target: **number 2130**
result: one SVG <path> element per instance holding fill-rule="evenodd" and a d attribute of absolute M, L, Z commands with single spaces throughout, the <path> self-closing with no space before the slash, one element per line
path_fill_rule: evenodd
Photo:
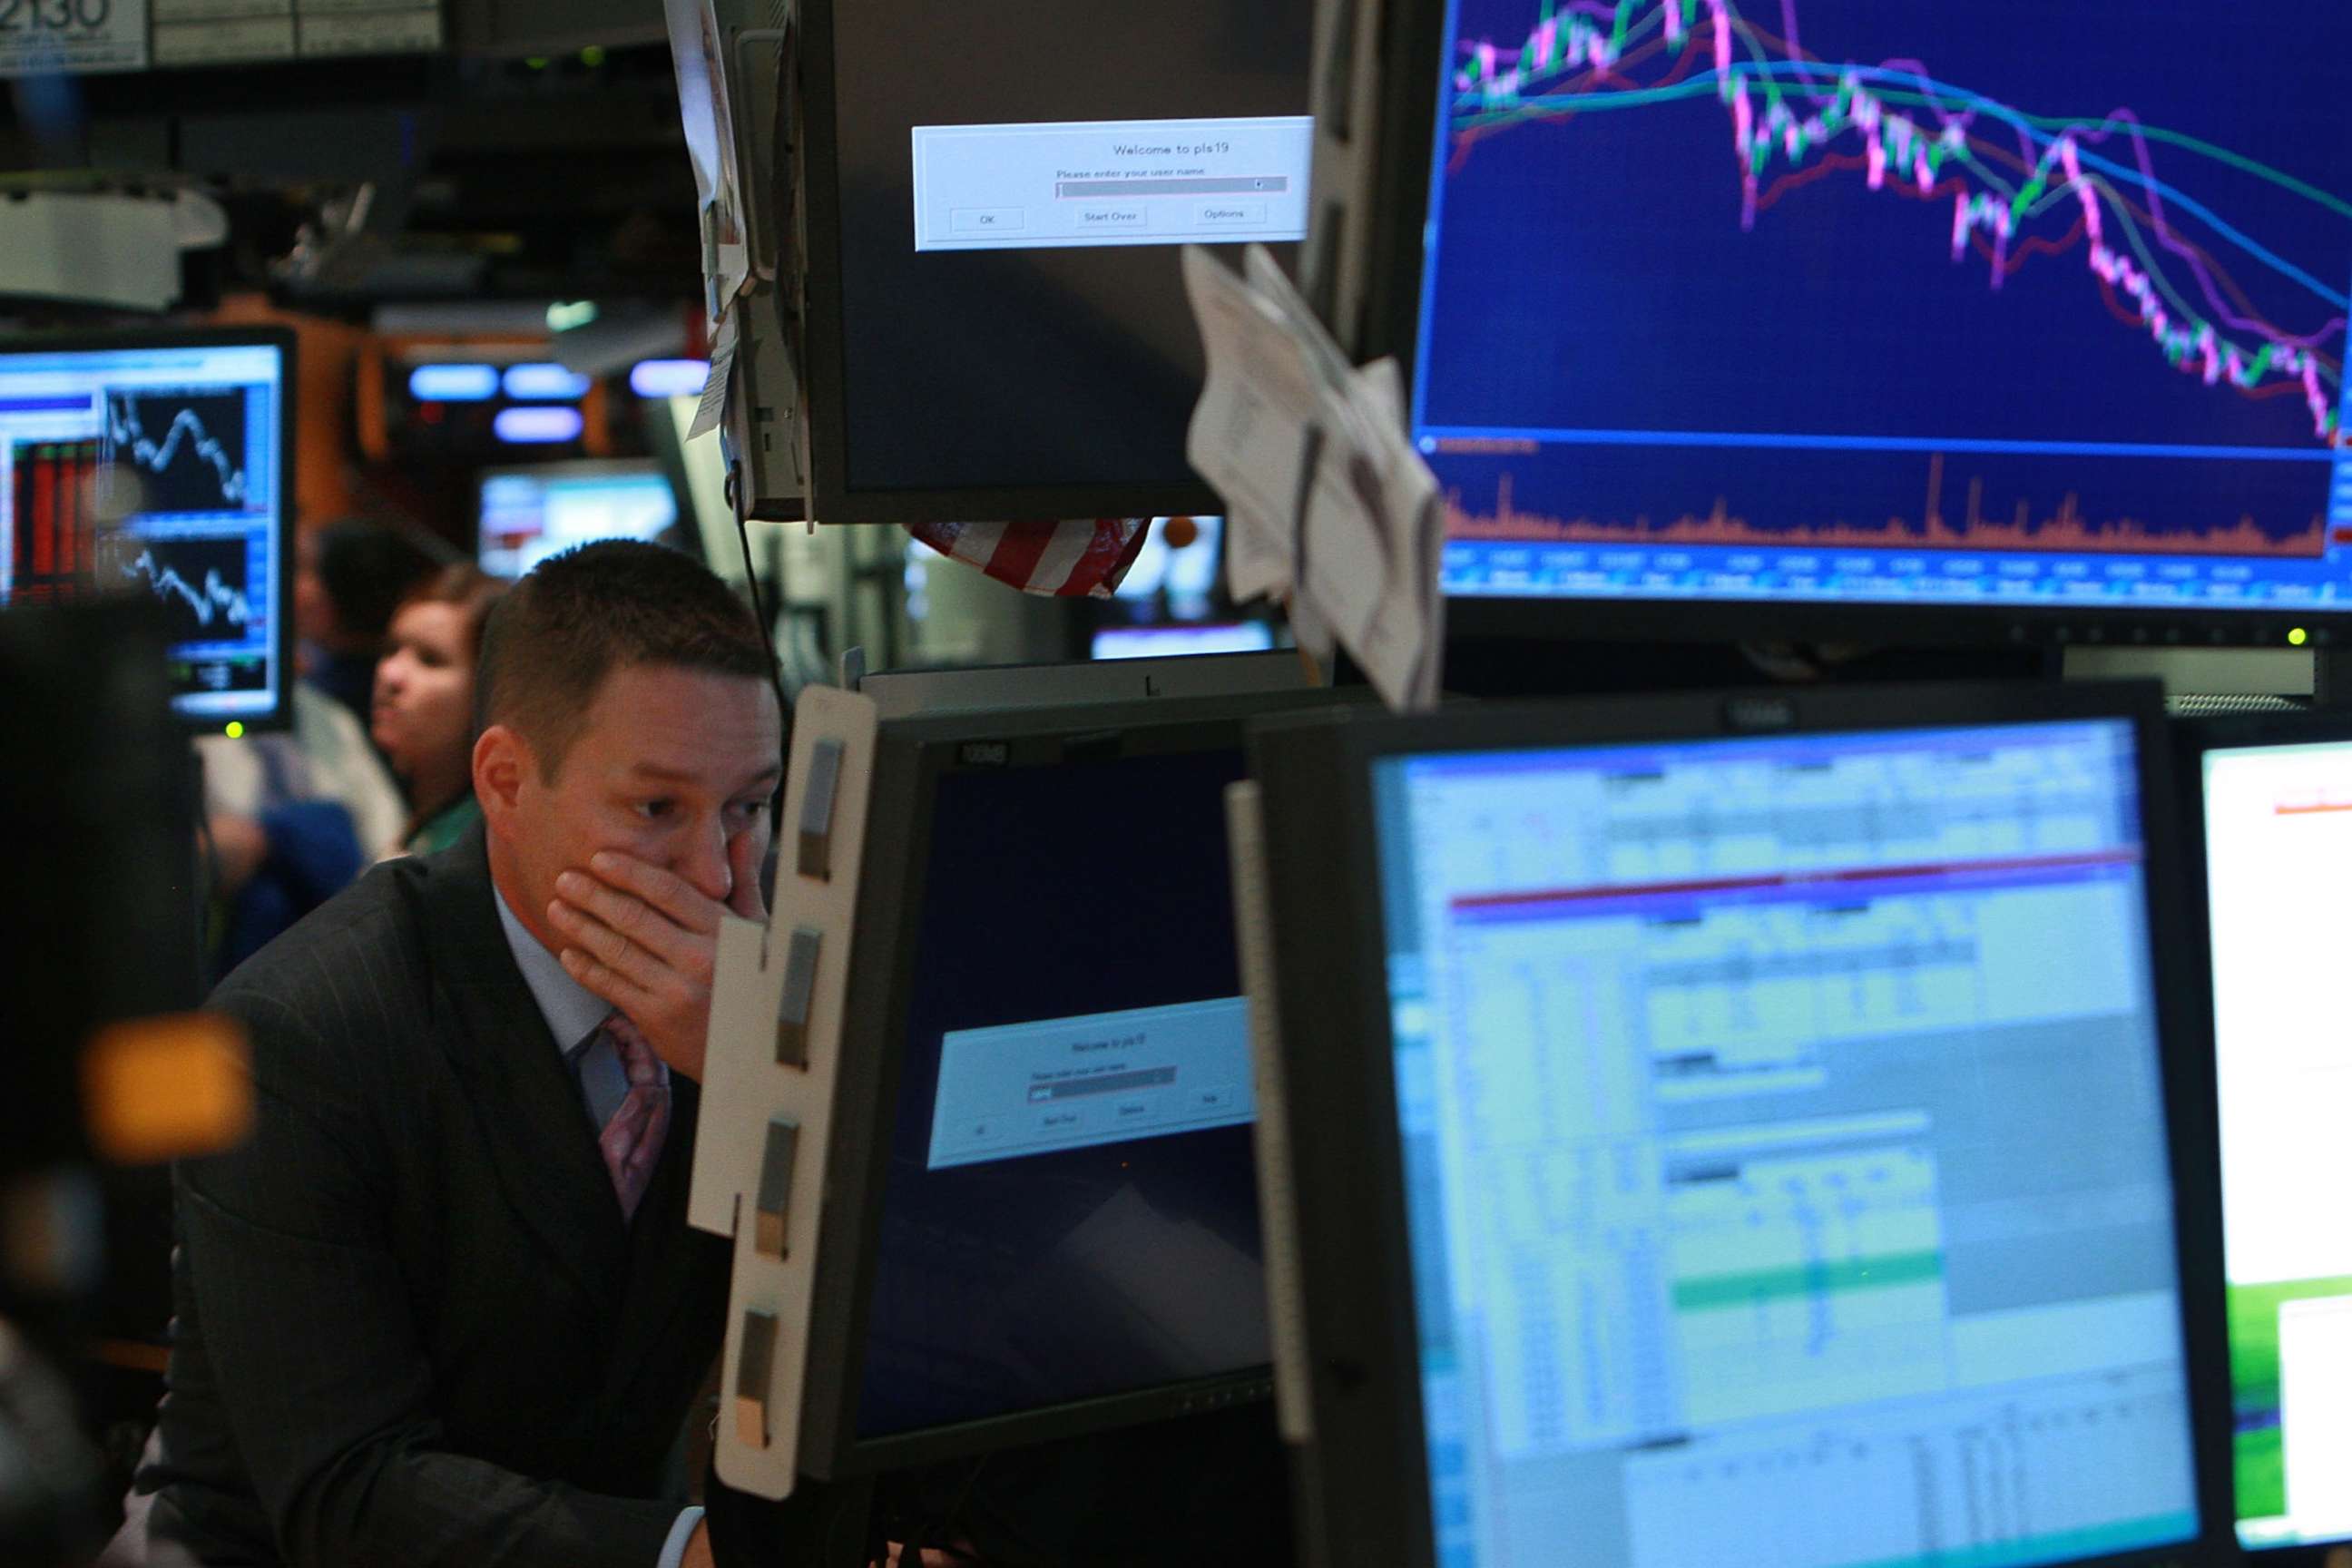
<path fill-rule="evenodd" d="M 81 29 L 94 30 L 103 27 L 110 17 L 112 0 L 0 0 L 0 32 L 13 32 Z"/>

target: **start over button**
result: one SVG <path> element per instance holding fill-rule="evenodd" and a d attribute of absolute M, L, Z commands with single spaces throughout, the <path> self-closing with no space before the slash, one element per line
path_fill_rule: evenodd
<path fill-rule="evenodd" d="M 1195 206 L 1195 222 L 1198 226 L 1262 227 L 1266 224 L 1267 206 L 1263 201 L 1203 201 Z"/>

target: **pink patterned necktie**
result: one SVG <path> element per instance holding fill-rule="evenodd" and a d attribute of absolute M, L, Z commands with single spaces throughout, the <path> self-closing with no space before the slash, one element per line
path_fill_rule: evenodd
<path fill-rule="evenodd" d="M 670 1109 L 670 1095 L 655 1050 L 625 1016 L 616 1011 L 604 1021 L 601 1030 L 612 1044 L 630 1086 L 626 1095 L 602 1130 L 598 1143 L 625 1219 L 632 1219 L 648 1186 L 666 1138 Z"/>

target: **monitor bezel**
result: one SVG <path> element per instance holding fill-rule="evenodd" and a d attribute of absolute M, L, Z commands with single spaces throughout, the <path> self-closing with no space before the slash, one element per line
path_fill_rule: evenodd
<path fill-rule="evenodd" d="M 1433 1550 L 1401 1152 L 1393 1133 L 1397 1113 L 1371 763 L 1394 756 L 1784 733 L 1853 732 L 2106 719 L 2129 721 L 2137 744 L 2151 983 L 2158 1009 L 2200 1534 L 2192 1541 L 2084 1563 L 2218 1562 L 2236 1549 L 2228 1460 L 2228 1375 L 2220 1282 L 2219 1208 L 2212 1171 L 2211 1056 L 2184 971 L 2156 955 L 2177 949 L 2189 922 L 2170 752 L 2160 693 L 2152 683 L 2098 686 L 1941 687 L 1633 698 L 1449 710 L 1414 721 L 1356 715 L 1253 727 L 1251 767 L 1261 790 L 1285 1100 L 1316 1111 L 1273 1131 L 1286 1140 L 1297 1204 L 1299 1340 L 1308 1362 L 1310 1437 L 1297 1469 L 1301 1527 L 1319 1563 L 1379 1560 L 1431 1568 Z"/>
<path fill-rule="evenodd" d="M 278 502 L 273 527 L 277 569 L 269 610 L 274 628 L 272 658 L 277 678 L 276 700 L 267 711 L 225 717 L 195 716 L 182 711 L 174 696 L 173 721 L 190 735 L 218 735 L 233 721 L 247 735 L 290 731 L 293 725 L 294 688 L 299 679 L 292 615 L 299 520 L 295 404 L 299 395 L 297 333 L 289 328 L 273 325 L 122 329 L 34 333 L 0 342 L 0 363 L 20 355 L 117 353 L 126 351 L 268 347 L 278 355 Z"/>
<path fill-rule="evenodd" d="M 670 492 L 673 507 L 672 531 L 678 531 L 691 520 L 690 498 L 683 494 L 677 477 L 659 457 L 623 458 L 564 458 L 536 464 L 509 464 L 480 469 L 474 484 L 475 515 L 472 563 L 479 567 L 483 550 L 488 493 L 493 481 L 519 477 L 534 480 L 593 479 L 603 478 L 647 478 L 659 480 Z M 698 553 L 700 547 L 698 534 L 693 550 Z"/>
<path fill-rule="evenodd" d="M 2218 1123 L 2220 1046 L 2213 968 L 2204 763 L 2209 753 L 2333 744 L 2352 745 L 2352 712 L 2333 708 L 2218 715 L 2177 722 L 2174 734 L 2180 782 L 2180 814 L 2186 843 L 2196 963 L 2189 965 L 2197 1012 L 2210 1045 L 2207 1053 L 2215 1086 L 2216 1121 L 2210 1184 L 2215 1204 L 2216 1279 L 2225 1350 L 2228 1342 L 2226 1233 L 2220 1207 L 2224 1199 Z M 2352 1542 L 2352 1529 L 2328 1540 L 2238 1546 L 2246 1556 L 2278 1568 L 2315 1568 Z M 2225 1445 L 2222 1455 L 2231 1479 L 2231 1531 L 2234 1542 L 2239 1522 L 2234 1489 L 2234 1453 Z M 2234 1426 L 2234 1383 L 2225 1378 L 2224 1390 Z"/>
<path fill-rule="evenodd" d="M 837 0 L 803 0 L 800 18 L 807 265 L 804 270 L 807 437 L 810 445 L 808 513 L 827 522 L 904 524 L 941 521 L 994 521 L 1129 518 L 1222 513 L 1223 504 L 1205 482 L 880 488 L 850 483 L 845 409 L 848 347 L 843 321 L 841 195 L 834 15 Z"/>
<path fill-rule="evenodd" d="M 1465 638 L 1657 641 L 1849 641 L 1882 646 L 1958 647 L 2274 647 L 2352 646 L 2352 599 L 2292 610 L 2229 610 L 2191 605 L 2122 608 L 1810 599 L 1448 595 L 1449 635 Z M 1384 69 L 1413 79 L 1383 83 L 1391 117 L 1382 128 L 1381 157 L 1370 177 L 1369 286 L 1357 358 L 1395 357 L 1410 386 L 1418 353 L 1421 301 L 1438 113 L 1439 69 L 1406 70 L 1399 62 L 1440 60 L 1445 35 L 1446 0 L 1420 0 L 1391 8 Z"/>
<path fill-rule="evenodd" d="M 817 1286 L 813 1306 L 800 1454 L 803 1471 L 826 1480 L 869 1474 L 1265 1401 L 1272 1395 L 1271 1364 L 1116 1394 L 879 1436 L 860 1436 L 857 1427 L 876 1258 L 903 1066 L 924 881 L 933 844 L 931 819 L 940 781 L 952 772 L 988 772 L 1126 757 L 1231 750 L 1246 762 L 1246 723 L 1251 718 L 1347 701 L 1328 690 L 1307 689 L 1051 709 L 966 712 L 887 721 L 878 737 L 835 1098 Z M 1001 756 L 966 762 L 961 753 L 972 743 L 1004 749 Z"/>

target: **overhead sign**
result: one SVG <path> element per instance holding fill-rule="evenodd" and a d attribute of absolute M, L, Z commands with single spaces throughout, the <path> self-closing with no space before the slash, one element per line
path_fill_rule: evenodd
<path fill-rule="evenodd" d="M 446 38 L 440 0 L 154 0 L 153 61 L 159 67 L 229 65 L 335 56 L 427 52 L 440 49 Z"/>
<path fill-rule="evenodd" d="M 136 70 L 148 65 L 148 0 L 0 0 L 0 78 L 64 73 L 72 74 Z"/>

